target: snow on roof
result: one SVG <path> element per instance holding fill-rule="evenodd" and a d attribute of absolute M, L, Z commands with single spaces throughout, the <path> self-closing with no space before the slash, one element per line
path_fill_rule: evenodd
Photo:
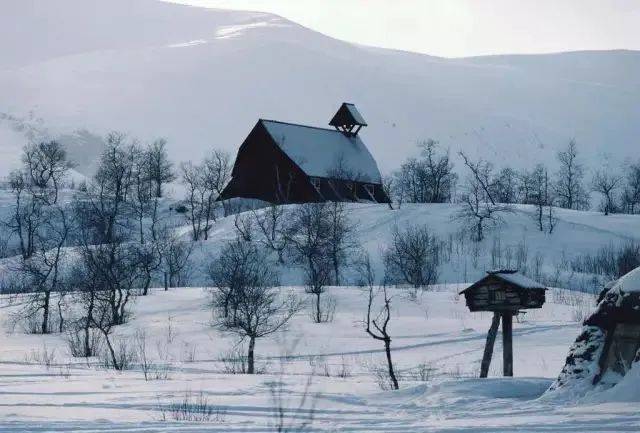
<path fill-rule="evenodd" d="M 511 271 L 490 271 L 489 273 L 496 276 L 501 279 L 508 282 L 523 288 L 530 289 L 546 289 L 546 287 L 540 283 L 520 273 Z"/>
<path fill-rule="evenodd" d="M 361 139 L 357 136 L 348 136 L 336 130 L 287 123 L 269 120 L 261 120 L 264 126 L 277 144 L 307 175 L 317 177 L 331 177 L 377 183 L 381 183 L 381 176 L 377 165 L 373 157 Z"/>
<path fill-rule="evenodd" d="M 621 291 L 626 293 L 633 292 L 640 292 L 640 267 L 638 267 L 626 274 L 616 281 L 610 290 L 616 290 Z"/>
<path fill-rule="evenodd" d="M 367 123 L 366 122 L 353 103 L 344 103 L 345 106 L 358 124 L 365 125 L 366 127 Z"/>

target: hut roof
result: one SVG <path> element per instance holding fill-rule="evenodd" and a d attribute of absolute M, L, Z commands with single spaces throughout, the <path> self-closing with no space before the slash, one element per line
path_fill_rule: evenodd
<path fill-rule="evenodd" d="M 546 290 L 547 288 L 540 283 L 514 270 L 493 270 L 487 272 L 488 275 L 483 278 L 462 291 L 459 293 L 461 294 L 467 291 L 475 288 L 483 284 L 489 278 L 493 277 L 514 285 L 522 289 L 527 290 L 541 289 Z"/>
<path fill-rule="evenodd" d="M 585 320 L 585 325 L 593 325 L 602 327 L 606 327 L 614 323 L 624 322 L 629 323 L 640 323 L 640 266 L 617 280 L 609 290 L 604 291 L 599 298 L 600 301 L 595 312 Z"/>
<path fill-rule="evenodd" d="M 309 176 L 352 180 L 375 183 L 381 183 L 381 175 L 375 160 L 358 135 L 347 135 L 336 130 L 282 122 L 278 121 L 261 119 L 260 121 L 281 150 L 288 156 Z"/>

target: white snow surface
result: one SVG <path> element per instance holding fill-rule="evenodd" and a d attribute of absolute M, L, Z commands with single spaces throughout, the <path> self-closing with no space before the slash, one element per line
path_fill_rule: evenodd
<path fill-rule="evenodd" d="M 324 177 L 336 177 L 345 176 L 349 179 L 357 179 L 381 184 L 381 176 L 375 160 L 359 136 L 348 136 L 334 129 L 319 128 L 267 120 L 263 120 L 262 122 L 279 147 L 309 176 Z"/>
<path fill-rule="evenodd" d="M 563 291 L 554 288 L 547 304 L 514 324 L 515 378 L 501 378 L 500 338 L 488 380 L 475 379 L 491 317 L 491 313 L 468 313 L 463 298 L 456 294 L 461 285 L 435 286 L 413 301 L 407 299 L 403 290 L 392 289 L 394 318 L 391 325 L 393 355 L 401 381 L 400 392 L 378 390 L 371 368 L 384 362 L 383 346 L 365 334 L 361 322 L 364 316 L 364 294 L 360 288 L 331 288 L 327 294 L 337 299 L 336 319 L 328 324 L 312 324 L 306 311 L 298 314 L 286 332 L 257 341 L 258 362 L 268 373 L 254 376 L 225 374 L 220 358 L 238 343 L 234 337 L 212 329 L 208 290 L 199 288 L 156 290 L 136 300 L 129 323 L 117 328 L 116 335 L 124 338 L 142 330 L 146 331 L 148 355 L 152 362 L 170 369 L 166 379 L 145 381 L 139 367 L 119 373 L 96 366 L 95 360 L 72 359 L 68 354 L 64 335 L 25 335 L 20 328 L 0 335 L 0 387 L 3 397 L 0 407 L 0 432 L 177 432 L 270 432 L 274 407 L 268 384 L 283 382 L 285 419 L 289 424 L 307 412 L 297 410 L 312 373 L 307 410 L 313 406 L 314 416 L 312 431 L 393 432 L 605 432 L 636 431 L 640 424 L 636 398 L 617 397 L 580 403 L 569 400 L 538 400 L 562 367 L 567 349 L 581 325 L 573 319 L 574 306 L 553 300 L 562 298 Z M 217 416 L 208 422 L 177 422 L 172 419 L 168 407 L 183 400 L 186 391 L 204 394 Z M 0 309 L 4 322 L 9 321 L 12 306 Z M 41 365 L 44 351 L 53 355 L 49 366 Z M 302 296 L 306 296 L 300 288 L 282 288 Z M 427 372 L 420 381 L 419 371 Z M 589 303 L 594 299 L 582 294 Z"/>

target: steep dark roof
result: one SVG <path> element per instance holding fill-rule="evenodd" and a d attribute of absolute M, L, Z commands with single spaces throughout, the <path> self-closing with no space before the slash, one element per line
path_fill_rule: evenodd
<path fill-rule="evenodd" d="M 381 175 L 375 160 L 358 135 L 348 135 L 335 130 L 262 119 L 260 121 L 281 150 L 299 166 L 307 175 L 315 177 L 326 177 L 361 181 L 381 184 Z"/>
<path fill-rule="evenodd" d="M 343 103 L 330 122 L 329 125 L 336 127 L 346 125 L 350 125 L 367 126 L 367 124 L 363 117 L 357 109 L 354 104 L 350 103 Z"/>

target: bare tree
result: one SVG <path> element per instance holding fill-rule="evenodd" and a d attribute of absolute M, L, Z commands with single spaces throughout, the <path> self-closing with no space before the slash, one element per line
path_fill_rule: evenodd
<path fill-rule="evenodd" d="M 384 192 L 390 201 L 388 204 L 390 209 L 393 210 L 393 205 L 394 199 L 397 203 L 399 208 L 401 207 L 404 195 L 403 191 L 400 187 L 398 180 L 399 174 L 394 175 L 392 174 L 383 176 L 382 181 L 382 187 Z"/>
<path fill-rule="evenodd" d="M 63 266 L 63 262 L 65 255 L 65 248 L 69 236 L 70 224 L 63 208 L 58 206 L 48 210 L 41 229 L 38 247 L 32 256 L 28 258 L 22 258 L 17 268 L 13 270 L 17 278 L 15 290 L 23 294 L 19 302 L 20 307 L 17 312 L 17 319 L 32 319 L 40 315 L 41 319 L 39 331 L 43 334 L 51 333 L 50 324 L 53 305 L 52 296 L 58 295 L 62 299 L 62 293 L 65 286 L 65 276 Z M 59 320 L 63 320 L 61 314 Z M 59 323 L 59 329 L 63 324 Z"/>
<path fill-rule="evenodd" d="M 544 165 L 538 164 L 532 172 L 528 176 L 531 182 L 531 202 L 536 206 L 535 220 L 540 231 L 548 231 L 548 233 L 552 233 L 555 226 L 556 220 L 553 210 L 554 200 L 552 189 L 550 183 L 548 172 Z"/>
<path fill-rule="evenodd" d="M 191 261 L 191 257 L 194 247 L 193 243 L 180 239 L 172 229 L 168 227 L 163 227 L 158 232 L 158 239 L 155 244 L 158 251 L 160 263 L 160 268 L 163 274 L 165 292 L 170 287 L 179 287 L 185 283 L 192 265 Z"/>
<path fill-rule="evenodd" d="M 288 246 L 288 238 L 286 234 L 286 224 L 288 215 L 285 207 L 272 204 L 265 209 L 260 211 L 252 211 L 257 226 L 261 234 L 260 241 L 263 245 L 277 253 L 279 264 L 284 264 L 284 258 L 285 252 Z"/>
<path fill-rule="evenodd" d="M 584 186 L 584 168 L 579 159 L 576 141 L 572 139 L 564 150 L 558 152 L 557 157 L 560 167 L 559 171 L 557 172 L 556 189 L 560 207 L 571 209 L 584 209 L 588 208 L 588 196 Z"/>
<path fill-rule="evenodd" d="M 238 294 L 242 292 L 242 288 L 253 278 L 256 272 L 254 268 L 256 264 L 253 261 L 257 253 L 255 245 L 238 237 L 224 246 L 218 258 L 211 263 L 208 268 L 208 274 L 209 280 L 215 289 L 215 303 L 218 313 L 226 318 L 231 314 L 235 304 L 234 297 Z"/>
<path fill-rule="evenodd" d="M 215 164 L 206 161 L 201 165 L 195 165 L 190 162 L 181 164 L 182 179 L 187 188 L 187 196 L 186 200 L 189 210 L 189 220 L 192 227 L 192 236 L 195 241 L 202 239 L 207 240 L 210 228 L 216 219 L 217 201 L 218 194 L 216 191 L 220 174 L 215 171 Z"/>
<path fill-rule="evenodd" d="M 55 141 L 35 143 L 25 147 L 23 153 L 23 163 L 31 185 L 43 192 L 42 198 L 46 197 L 49 204 L 57 204 L 59 192 L 62 183 L 68 172 L 73 165 L 68 159 L 66 150 L 63 145 Z"/>
<path fill-rule="evenodd" d="M 254 240 L 254 220 L 250 214 L 244 213 L 237 213 L 234 217 L 234 225 L 236 233 L 236 236 L 240 238 L 245 241 L 250 242 Z"/>
<path fill-rule="evenodd" d="M 195 242 L 201 239 L 206 226 L 208 229 L 208 217 L 206 214 L 206 192 L 204 188 L 201 168 L 189 162 L 181 164 L 182 180 L 187 189 L 186 203 L 188 208 L 188 217 L 192 230 L 192 237 Z M 207 219 L 206 223 L 203 219 Z"/>
<path fill-rule="evenodd" d="M 319 256 L 313 258 L 309 264 L 304 268 L 305 272 L 305 292 L 311 295 L 315 298 L 312 304 L 312 319 L 314 323 L 324 323 L 332 320 L 333 312 L 336 304 L 330 300 L 325 302 L 322 297 L 331 281 L 331 265 L 327 256 Z"/>
<path fill-rule="evenodd" d="M 483 241 L 484 237 L 485 226 L 488 224 L 496 224 L 501 221 L 501 214 L 512 210 L 508 204 L 501 204 L 494 198 L 495 192 L 493 186 L 492 165 L 486 161 L 480 160 L 475 162 L 470 160 L 461 152 L 459 152 L 465 164 L 469 169 L 470 173 L 467 178 L 464 193 L 462 197 L 463 207 L 458 213 L 456 217 L 468 222 L 475 233 L 474 238 L 477 242 Z"/>
<path fill-rule="evenodd" d="M 330 284 L 332 267 L 331 250 L 329 236 L 331 232 L 331 216 L 329 210 L 330 203 L 313 203 L 298 206 L 292 213 L 287 231 L 288 242 L 290 246 L 290 252 L 295 263 L 302 267 L 305 274 L 306 291 L 316 297 L 314 305 L 314 322 L 322 322 L 321 318 L 327 317 L 322 311 L 323 303 L 320 296 L 325 292 L 326 285 Z"/>
<path fill-rule="evenodd" d="M 150 186 L 150 157 L 141 147 L 134 145 L 129 148 L 131 164 L 131 182 L 132 192 L 129 199 L 129 203 L 136 217 L 138 224 L 139 239 L 141 244 L 144 244 L 146 240 L 144 226 L 145 219 L 153 213 L 157 208 L 157 197 L 154 196 L 155 192 Z"/>
<path fill-rule="evenodd" d="M 440 262 L 440 244 L 437 238 L 431 234 L 426 226 L 410 226 L 402 231 L 396 225 L 392 231 L 391 243 L 383 250 L 383 259 L 385 267 L 385 278 L 388 282 L 410 284 L 415 290 L 436 283 L 438 278 L 438 269 Z"/>
<path fill-rule="evenodd" d="M 148 170 L 148 177 L 154 188 L 154 194 L 157 199 L 163 196 L 163 185 L 171 182 L 175 180 L 176 176 L 173 170 L 173 165 L 170 161 L 166 149 L 166 139 L 158 139 L 151 144 L 147 150 Z"/>
<path fill-rule="evenodd" d="M 355 233 L 355 227 L 349 219 L 344 203 L 340 202 L 332 202 L 327 205 L 328 211 L 328 217 L 327 248 L 333 271 L 333 281 L 335 285 L 341 285 L 341 269 L 348 265 L 349 258 L 359 245 Z"/>
<path fill-rule="evenodd" d="M 82 199 L 77 201 L 76 211 L 84 213 L 79 221 L 93 232 L 94 238 L 92 243 L 110 243 L 121 239 L 129 229 L 130 206 L 127 200 L 132 185 L 131 178 L 132 174 L 131 155 L 126 144 L 126 135 L 114 132 L 108 135 L 104 150 L 100 158 L 99 165 L 87 192 Z"/>
<path fill-rule="evenodd" d="M 511 203 L 516 203 L 518 199 L 517 195 L 518 175 L 515 170 L 507 166 L 499 171 L 494 182 L 493 189 L 495 190 L 496 202 L 508 204 Z"/>
<path fill-rule="evenodd" d="M 218 329 L 236 334 L 242 339 L 249 339 L 247 359 L 248 366 L 247 374 L 255 374 L 255 348 L 256 340 L 284 329 L 289 321 L 300 309 L 300 303 L 294 295 L 281 295 L 274 287 L 278 285 L 278 278 L 265 252 L 257 248 L 252 244 L 248 244 L 251 265 L 245 274 L 241 283 L 234 284 L 234 292 L 231 296 L 231 307 L 227 295 L 219 291 L 214 291 L 213 302 L 214 310 L 217 314 L 214 324 Z"/>
<path fill-rule="evenodd" d="M 14 204 L 11 216 L 5 223 L 10 232 L 18 237 L 20 251 L 23 259 L 29 259 L 35 252 L 38 232 L 42 223 L 44 211 L 44 204 L 37 196 L 32 193 L 28 180 L 22 171 L 15 171 L 10 174 L 9 184 L 14 197 Z"/>
<path fill-rule="evenodd" d="M 600 193 L 603 197 L 602 210 L 606 216 L 617 211 L 616 192 L 623 178 L 622 176 L 613 174 L 606 170 L 601 169 L 596 171 L 592 180 L 592 185 L 593 191 Z"/>
<path fill-rule="evenodd" d="M 625 188 L 622 197 L 623 204 L 626 212 L 629 213 L 634 214 L 640 211 L 640 162 L 637 162 L 630 165 L 627 170 Z"/>
<path fill-rule="evenodd" d="M 231 178 L 231 173 L 232 169 L 231 158 L 229 154 L 225 152 L 217 150 L 214 150 L 211 156 L 205 160 L 204 164 L 205 170 L 205 182 L 209 190 L 213 192 L 216 199 L 221 196 L 225 187 Z M 224 216 L 228 216 L 229 212 L 228 204 L 224 200 L 222 203 L 223 206 Z"/>
<path fill-rule="evenodd" d="M 387 291 L 386 284 L 381 287 L 376 287 L 376 279 L 374 271 L 368 256 L 365 256 L 358 267 L 360 275 L 360 285 L 366 288 L 368 292 L 367 310 L 365 324 L 365 330 L 373 339 L 381 341 L 384 343 L 385 352 L 389 377 L 393 389 L 398 390 L 399 386 L 397 378 L 395 374 L 391 350 L 391 337 L 389 333 L 389 324 L 391 320 L 391 298 Z M 373 312 L 376 297 L 380 292 L 382 295 L 382 306 L 377 313 Z"/>
<path fill-rule="evenodd" d="M 404 163 L 396 176 L 398 187 L 406 201 L 418 203 L 441 203 L 450 201 L 457 177 L 453 170 L 453 165 L 450 161 L 448 150 L 438 154 L 438 143 L 432 139 L 418 143 L 421 153 L 420 158 L 411 158 Z"/>

